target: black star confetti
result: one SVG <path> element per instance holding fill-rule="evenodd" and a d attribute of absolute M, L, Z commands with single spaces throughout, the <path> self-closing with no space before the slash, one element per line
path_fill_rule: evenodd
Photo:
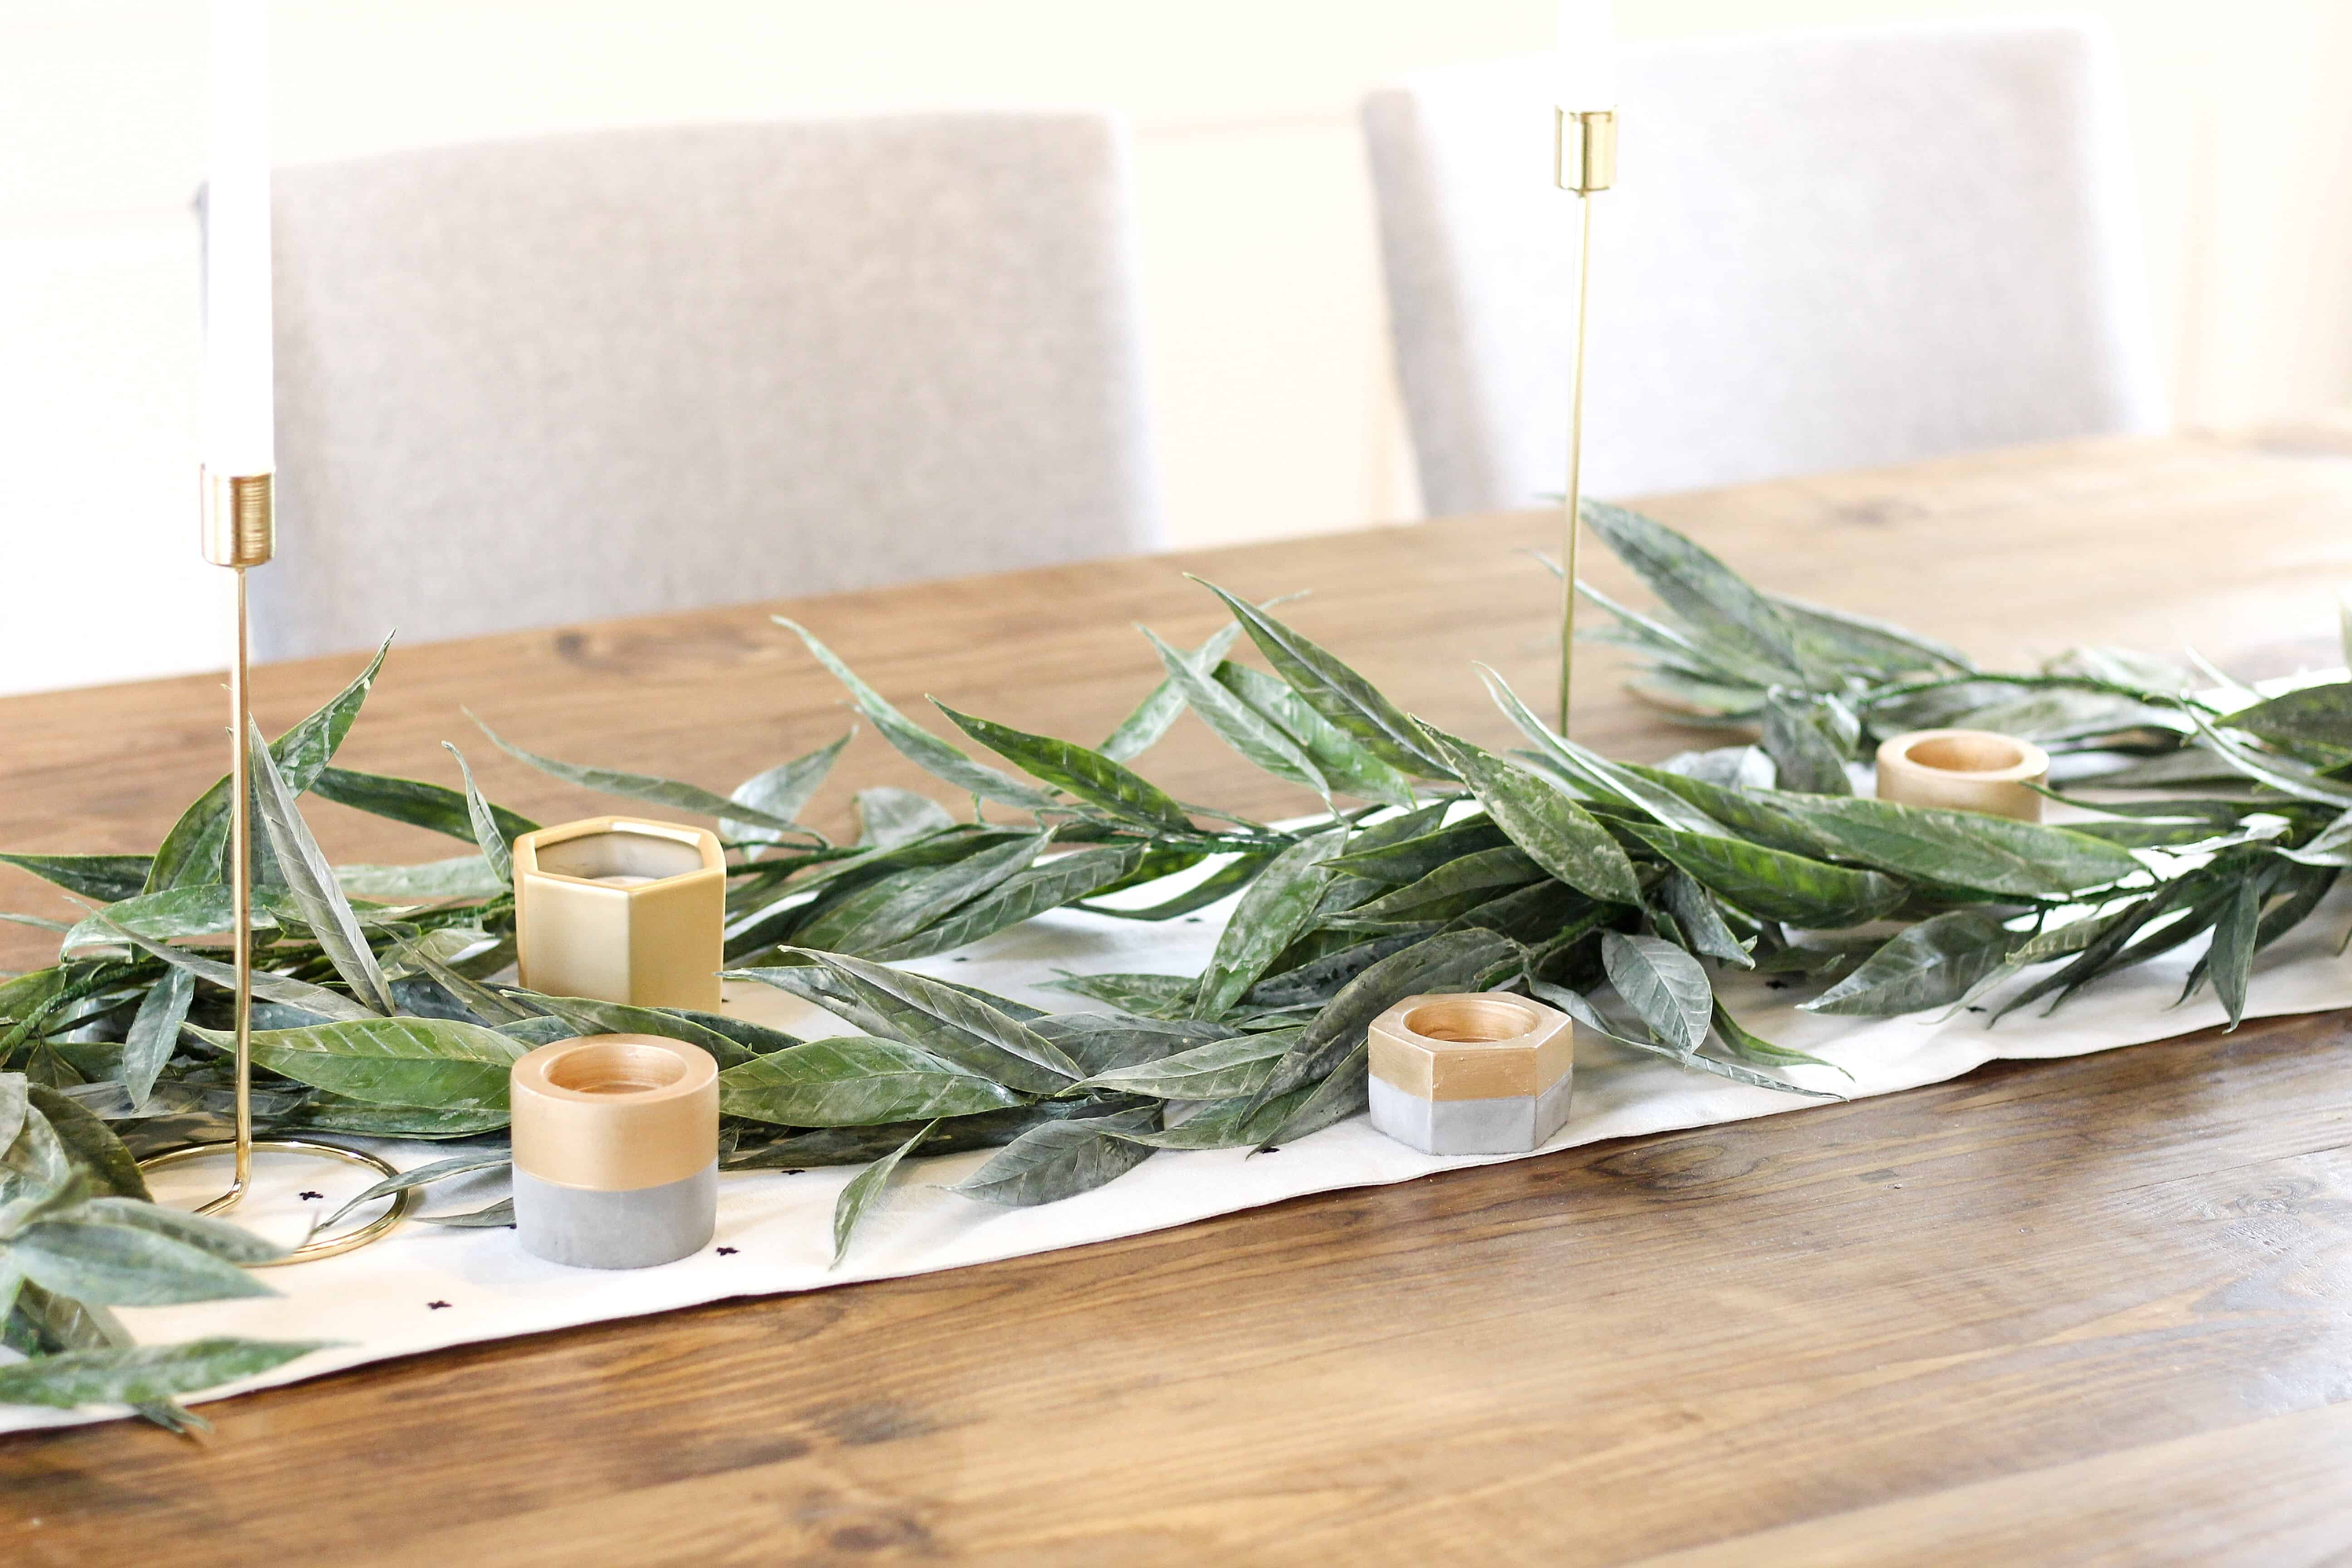
<path fill-rule="evenodd" d="M 299 1194 L 300 1199 L 306 1201 L 322 1201 L 324 1194 L 314 1191 L 303 1191 Z"/>
<path fill-rule="evenodd" d="M 434 1300 L 426 1303 L 427 1309 L 436 1310 L 449 1309 L 452 1304 L 445 1300 Z"/>
<path fill-rule="evenodd" d="M 738 1249 L 731 1247 L 719 1247 L 715 1249 L 719 1256 L 731 1256 L 736 1254 Z"/>

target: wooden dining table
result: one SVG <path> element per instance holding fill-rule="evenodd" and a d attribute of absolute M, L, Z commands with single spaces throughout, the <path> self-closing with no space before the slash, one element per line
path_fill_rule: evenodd
<path fill-rule="evenodd" d="M 2352 1548 L 2352 1027 L 2334 1014 L 2282 1018 L 2064 1061 L 1997 1063 L 1937 1087 L 1280 1204 L 1125 1240 L 913 1278 L 715 1305 L 371 1365 L 203 1406 L 217 1430 L 194 1441 L 128 1421 L 0 1438 L 0 1563 L 766 1565 L 784 1563 L 2259 1563 L 2342 1562 Z M 1507 737 L 1472 667 L 1483 660 L 1538 698 L 1555 669 L 1557 514 L 1530 510 L 395 648 L 341 759 L 352 767 L 455 780 L 442 740 L 460 742 L 491 795 L 549 822 L 611 807 L 493 751 L 463 710 L 535 752 L 728 787 L 847 728 L 840 689 L 769 616 L 789 612 L 909 711 L 927 696 L 1027 729 L 1097 741 L 1160 673 L 1136 622 L 1190 644 L 1223 619 L 1189 572 L 1255 597 L 1307 591 L 1282 613 L 1420 715 L 1491 743 Z M 2352 582 L 2352 421 L 2246 433 L 2083 442 L 1665 497 L 1643 503 L 1768 588 L 1899 621 L 2011 666 L 2090 641 L 2200 654 L 2245 678 L 2340 662 L 2334 590 Z M 208 675 L 0 700 L 0 847 L 144 852 L 221 767 L 221 683 Z M 1311 807 L 1186 719 L 1136 765 L 1177 795 L 1265 817 Z M 1719 742 L 1626 696 L 1613 654 L 1580 654 L 1574 733 L 1636 760 Z M 310 815 L 338 860 L 433 859 L 448 842 L 319 802 Z M 255 701 L 274 731 L 349 679 L 360 655 L 261 668 Z M 929 783 L 868 731 L 853 743 L 811 820 L 846 829 L 853 787 Z M 5 872 L 0 908 L 68 913 L 53 889 Z M 9 927 L 0 966 L 45 963 L 42 933 Z M 1621 595 L 1641 592 L 1594 548 L 1589 574 Z"/>

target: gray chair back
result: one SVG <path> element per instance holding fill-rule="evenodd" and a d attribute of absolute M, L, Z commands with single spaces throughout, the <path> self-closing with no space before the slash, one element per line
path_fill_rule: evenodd
<path fill-rule="evenodd" d="M 279 561 L 252 579 L 257 654 L 284 658 L 365 645 L 395 625 L 407 641 L 1005 569 L 1146 550 L 1160 541 L 1146 427 L 1126 136 L 1113 120 L 1087 114 L 960 114 L 629 131 L 438 149 L 278 172 L 275 198 Z"/>
<path fill-rule="evenodd" d="M 1633 47 L 1624 59 L 1618 184 L 1596 200 L 1585 450 L 1587 493 L 1628 495 L 1887 463 L 2011 443 L 2161 427 L 2165 416 L 2141 270 L 2118 85 L 2105 35 L 2075 26 L 2007 25 L 1734 38 Z M 1562 488 L 1571 352 L 1575 197 L 1554 188 L 1548 58 L 1439 69 L 1370 97 L 1362 110 L 1378 199 L 1395 352 L 1427 509 L 1443 513 L 1527 505 Z"/>

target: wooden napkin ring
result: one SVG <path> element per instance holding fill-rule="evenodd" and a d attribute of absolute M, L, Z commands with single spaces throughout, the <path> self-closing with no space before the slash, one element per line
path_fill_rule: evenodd
<path fill-rule="evenodd" d="M 1532 1152 L 1550 1138 L 1568 1119 L 1573 1079 L 1573 1038 L 1568 1016 L 1516 994 L 1421 994 L 1402 1000 L 1373 1022 L 1368 1033 L 1371 1121 L 1382 1133 L 1433 1155 Z"/>
<path fill-rule="evenodd" d="M 604 1268 L 645 1267 L 682 1258 L 708 1243 L 714 1231 L 719 1106 L 716 1062 L 700 1047 L 659 1036 L 615 1034 L 565 1040 L 537 1048 L 516 1062 L 509 1074 L 517 1237 L 527 1251 L 558 1263 Z"/>
<path fill-rule="evenodd" d="M 2027 741 L 1993 731 L 1940 728 L 1890 736 L 1876 751 L 1876 795 L 1879 799 L 1908 805 L 1969 811 L 2033 823 L 2041 820 L 2043 797 L 2030 786 L 2046 781 L 2050 760 L 2042 749 Z"/>

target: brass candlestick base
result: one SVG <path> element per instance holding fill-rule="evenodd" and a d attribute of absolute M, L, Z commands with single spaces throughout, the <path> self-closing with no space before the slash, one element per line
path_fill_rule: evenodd
<path fill-rule="evenodd" d="M 1592 195 L 1610 188 L 1615 180 L 1618 126 L 1614 110 L 1581 112 L 1556 109 L 1555 177 L 1559 188 L 1574 193 L 1579 200 L 1579 253 L 1568 456 L 1563 506 L 1563 599 L 1557 731 L 1565 738 L 1569 731 L 1580 521 L 1580 456 L 1584 393 L 1585 344 L 1591 249 Z"/>
<path fill-rule="evenodd" d="M 230 1139 L 207 1141 L 166 1151 L 139 1162 L 142 1170 L 159 1169 L 226 1153 L 234 1159 L 231 1184 L 221 1194 L 198 1206 L 197 1213 L 211 1215 L 233 1209 L 250 1188 L 254 1151 L 300 1154 L 367 1168 L 389 1178 L 398 1170 L 375 1155 L 310 1139 L 254 1141 L 251 1110 L 251 803 L 247 735 L 250 731 L 248 626 L 246 572 L 268 563 L 274 554 L 273 475 L 220 475 L 200 472 L 202 546 L 207 561 L 236 572 L 234 660 L 231 667 L 230 872 L 234 933 L 235 1132 Z M 417 1194 L 412 1188 L 395 1195 L 386 1212 L 345 1236 L 304 1242 L 274 1264 L 308 1261 L 348 1251 L 388 1234 L 413 1205 Z"/>

